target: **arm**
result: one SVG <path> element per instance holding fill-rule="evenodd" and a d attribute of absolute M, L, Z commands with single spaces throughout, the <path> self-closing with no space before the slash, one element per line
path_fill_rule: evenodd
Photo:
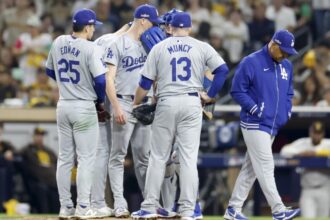
<path fill-rule="evenodd" d="M 116 95 L 115 80 L 117 67 L 113 65 L 108 65 L 108 69 L 109 69 L 106 75 L 106 93 L 113 107 L 114 111 L 114 116 L 117 123 L 122 125 L 126 123 L 126 118 L 121 108 Z"/>
<path fill-rule="evenodd" d="M 315 152 L 311 149 L 310 149 L 308 141 L 306 141 L 306 138 L 302 138 L 304 139 L 299 139 L 295 141 L 290 144 L 283 146 L 283 147 L 280 152 L 280 155 L 284 157 L 304 156 L 311 156 L 315 155 Z"/>
<path fill-rule="evenodd" d="M 248 112 L 253 115 L 258 114 L 260 110 L 259 110 L 257 105 L 255 101 L 250 97 L 248 93 L 250 88 L 250 84 L 252 80 L 252 76 L 251 72 L 247 66 L 246 60 L 244 60 L 239 66 L 234 76 L 232 83 L 231 91 L 230 93 L 233 98 L 242 108 L 244 110 Z"/>
<path fill-rule="evenodd" d="M 94 89 L 97 95 L 97 103 L 102 103 L 104 102 L 105 94 L 106 83 L 105 78 L 105 74 L 101 74 L 96 77 L 94 77 Z"/>
<path fill-rule="evenodd" d="M 136 91 L 134 100 L 133 105 L 133 106 L 137 106 L 137 105 L 141 104 L 141 103 L 143 99 L 147 94 L 151 87 L 153 83 L 153 80 L 151 80 L 146 77 L 142 75 L 140 80 L 139 85 Z"/>
<path fill-rule="evenodd" d="M 224 65 L 221 65 L 212 72 L 213 76 L 214 74 L 214 78 L 213 80 L 210 88 L 207 94 L 210 98 L 214 98 L 218 93 L 221 89 L 224 83 L 229 72 L 229 70 L 226 64 L 222 64 Z"/>

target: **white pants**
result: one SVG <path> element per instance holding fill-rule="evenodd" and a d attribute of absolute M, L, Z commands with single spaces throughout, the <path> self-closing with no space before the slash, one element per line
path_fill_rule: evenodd
<path fill-rule="evenodd" d="M 242 128 L 243 137 L 245 141 L 247 147 L 247 151 L 246 155 L 245 160 L 235 184 L 231 198 L 228 205 L 234 207 L 236 210 L 241 211 L 244 201 L 246 200 L 250 190 L 252 187 L 256 179 L 258 179 L 258 181 L 269 205 L 270 205 L 273 213 L 283 211 L 286 209 L 278 193 L 275 182 L 274 173 L 274 162 L 272 152 L 272 143 L 274 139 L 271 135 L 263 131 L 255 130 L 247 130 Z"/>
<path fill-rule="evenodd" d="M 93 101 L 69 100 L 60 100 L 57 105 L 57 126 L 59 138 L 59 151 L 56 176 L 61 206 L 73 206 L 70 189 L 71 185 L 71 174 L 75 159 L 75 155 L 77 155 L 78 164 L 77 173 L 77 204 L 85 206 L 90 206 L 90 199 L 96 152 L 99 134 L 99 128 L 95 105 Z"/>
<path fill-rule="evenodd" d="M 155 213 L 159 205 L 160 192 L 165 174 L 166 163 L 170 155 L 174 138 L 175 137 L 179 147 L 180 175 L 180 189 L 181 189 L 179 201 L 180 212 L 181 216 L 193 216 L 198 190 L 198 180 L 197 161 L 202 121 L 202 109 L 199 97 L 189 96 L 174 96 L 159 99 L 156 111 L 155 119 L 152 125 L 152 137 L 150 155 L 147 173 L 145 189 L 145 199 L 141 205 L 141 209 Z"/>
<path fill-rule="evenodd" d="M 330 216 L 329 210 L 330 211 L 329 205 L 330 207 L 330 187 L 327 183 L 323 186 L 318 188 L 303 188 L 302 191 L 300 199 L 300 205 L 302 213 L 302 217 L 307 218 L 328 217 Z"/>

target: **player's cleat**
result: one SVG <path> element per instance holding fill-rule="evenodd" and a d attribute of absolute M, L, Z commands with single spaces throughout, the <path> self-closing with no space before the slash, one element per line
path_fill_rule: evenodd
<path fill-rule="evenodd" d="M 198 220 L 202 220 L 203 218 L 201 207 L 199 202 L 196 202 L 194 213 L 195 219 Z"/>
<path fill-rule="evenodd" d="M 75 215 L 75 208 L 73 207 L 61 207 L 60 209 L 59 218 L 60 220 L 69 219 L 73 218 Z"/>
<path fill-rule="evenodd" d="M 95 217 L 98 218 L 102 218 L 115 216 L 114 210 L 106 206 L 101 208 L 96 208 L 94 209 L 96 213 L 95 212 Z"/>
<path fill-rule="evenodd" d="M 114 212 L 115 217 L 120 218 L 128 218 L 130 215 L 129 210 L 128 212 L 127 208 L 119 207 L 121 208 L 116 208 Z"/>
<path fill-rule="evenodd" d="M 131 214 L 131 218 L 132 216 L 133 220 L 136 219 L 157 219 L 158 215 L 159 216 L 157 213 L 153 213 L 145 210 L 138 210 L 140 211 L 136 211 Z"/>
<path fill-rule="evenodd" d="M 161 218 L 175 218 L 177 215 L 177 213 L 172 211 L 169 211 L 163 208 L 158 208 L 157 211 L 158 217 Z"/>
<path fill-rule="evenodd" d="M 92 208 L 88 207 L 82 207 L 79 205 L 78 205 L 75 211 L 75 217 L 79 219 L 86 219 L 95 218 L 96 213 Z"/>
<path fill-rule="evenodd" d="M 235 210 L 234 208 L 229 206 L 226 210 L 224 217 L 225 220 L 248 220 L 248 219 L 244 214 L 240 212 Z"/>
<path fill-rule="evenodd" d="M 289 220 L 294 218 L 300 215 L 300 210 L 299 208 L 295 209 L 287 208 L 285 211 L 277 213 L 273 213 L 272 218 L 273 216 L 273 220 Z"/>

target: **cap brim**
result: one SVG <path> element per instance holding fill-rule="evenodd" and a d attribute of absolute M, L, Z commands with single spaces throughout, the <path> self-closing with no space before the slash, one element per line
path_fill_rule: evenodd
<path fill-rule="evenodd" d="M 97 20 L 96 20 L 94 24 L 95 26 L 99 26 L 103 24 L 103 23 Z"/>
<path fill-rule="evenodd" d="M 280 49 L 286 53 L 290 55 L 295 55 L 299 53 L 295 50 L 296 49 L 289 47 L 291 48 L 283 47 L 280 46 Z"/>
<path fill-rule="evenodd" d="M 157 19 L 149 19 L 149 21 L 155 24 L 161 24 L 166 22 L 160 18 L 155 18 Z"/>

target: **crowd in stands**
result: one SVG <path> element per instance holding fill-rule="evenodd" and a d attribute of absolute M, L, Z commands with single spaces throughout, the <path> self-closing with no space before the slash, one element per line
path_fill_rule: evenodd
<path fill-rule="evenodd" d="M 330 84 L 330 58 L 330 1 L 316 0 L 179 0 L 172 1 L 166 0 L 142 0 L 136 1 L 127 0 L 2 0 L 0 4 L 0 104 L 8 106 L 27 106 L 32 107 L 55 106 L 58 98 L 58 92 L 55 83 L 47 78 L 45 72 L 45 61 L 52 42 L 56 37 L 62 34 L 71 34 L 71 16 L 77 8 L 90 8 L 96 11 L 98 19 L 105 24 L 95 32 L 94 39 L 106 33 L 114 32 L 122 26 L 132 20 L 133 9 L 138 5 L 149 2 L 158 6 L 159 13 L 163 14 L 173 8 L 187 11 L 192 15 L 193 23 L 193 35 L 199 39 L 208 42 L 218 51 L 233 70 L 243 55 L 260 48 L 268 42 L 275 31 L 281 29 L 287 29 L 296 33 L 307 28 L 312 38 L 312 43 L 309 51 L 305 55 L 300 53 L 301 59 L 294 60 L 295 68 L 295 105 L 307 105 L 328 106 L 330 102 L 329 98 Z"/>

